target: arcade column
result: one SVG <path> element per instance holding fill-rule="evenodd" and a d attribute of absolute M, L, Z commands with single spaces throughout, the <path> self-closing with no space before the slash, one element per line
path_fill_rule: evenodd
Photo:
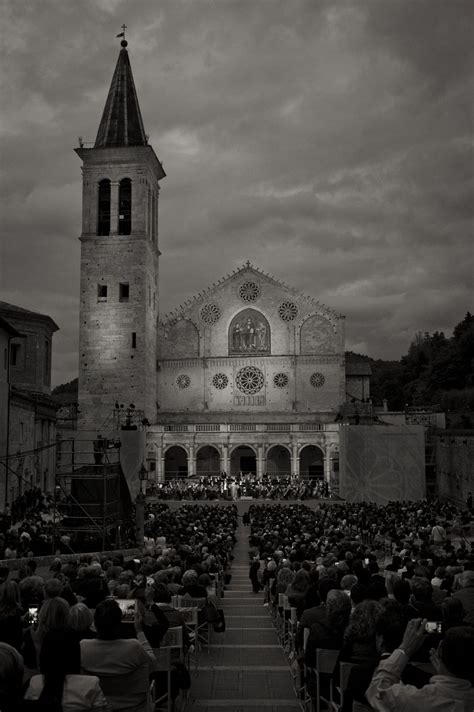
<path fill-rule="evenodd" d="M 156 449 L 156 481 L 159 483 L 164 482 L 164 457 L 162 447 L 160 444 Z"/>
<path fill-rule="evenodd" d="M 256 461 L 257 468 L 257 478 L 262 479 L 265 469 L 265 465 L 266 459 L 264 455 L 264 451 L 263 444 L 257 444 L 257 463 Z"/>
<path fill-rule="evenodd" d="M 291 449 L 291 472 L 293 476 L 300 477 L 300 459 L 298 453 L 298 442 L 292 442 Z"/>
<path fill-rule="evenodd" d="M 328 444 L 325 449 L 324 464 L 324 479 L 326 483 L 330 484 L 331 480 L 331 464 L 332 464 L 330 447 Z"/>
<path fill-rule="evenodd" d="M 229 472 L 229 447 L 226 443 L 222 445 L 221 456 L 221 463 L 220 461 L 221 472 L 225 472 L 228 476 Z"/>
<path fill-rule="evenodd" d="M 188 477 L 194 477 L 196 471 L 195 448 L 194 444 L 190 442 L 189 446 L 188 465 Z"/>

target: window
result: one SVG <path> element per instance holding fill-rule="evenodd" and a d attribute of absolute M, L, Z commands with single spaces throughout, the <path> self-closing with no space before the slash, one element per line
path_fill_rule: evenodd
<path fill-rule="evenodd" d="M 19 365 L 20 357 L 20 344 L 11 343 L 10 362 L 11 366 L 15 366 Z"/>
<path fill-rule="evenodd" d="M 118 231 L 119 235 L 131 235 L 131 221 L 132 199 L 132 190 L 131 181 L 129 178 L 125 178 L 120 181 L 119 188 L 119 212 Z"/>
<path fill-rule="evenodd" d="M 137 345 L 137 343 L 136 332 L 132 332 L 132 348 L 135 349 Z"/>
<path fill-rule="evenodd" d="M 97 297 L 98 301 L 105 301 L 107 300 L 108 290 L 107 285 L 102 284 L 98 284 L 97 287 Z"/>
<path fill-rule="evenodd" d="M 120 283 L 119 286 L 119 301 L 124 302 L 128 302 L 129 300 L 129 283 Z"/>
<path fill-rule="evenodd" d="M 104 179 L 99 182 L 98 193 L 98 219 L 97 234 L 106 236 L 110 235 L 111 198 L 111 191 L 110 180 Z"/>

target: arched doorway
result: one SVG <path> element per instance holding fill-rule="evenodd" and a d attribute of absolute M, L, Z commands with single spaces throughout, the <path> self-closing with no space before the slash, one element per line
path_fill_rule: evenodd
<path fill-rule="evenodd" d="M 217 448 L 213 446 L 203 446 L 197 451 L 196 458 L 196 475 L 200 476 L 215 475 L 219 475 L 220 471 L 220 454 Z"/>
<path fill-rule="evenodd" d="M 241 472 L 245 474 L 256 474 L 257 470 L 256 465 L 256 455 L 253 449 L 248 446 L 242 445 L 234 449 L 231 454 L 230 461 L 230 473 L 232 476 L 236 476 Z"/>
<path fill-rule="evenodd" d="M 286 447 L 279 445 L 274 445 L 268 450 L 266 460 L 266 474 L 273 476 L 286 476 L 291 475 L 291 464 L 290 453 Z"/>
<path fill-rule="evenodd" d="M 180 446 L 172 446 L 166 450 L 165 457 L 165 480 L 181 477 L 188 477 L 188 458 L 186 450 Z"/>
<path fill-rule="evenodd" d="M 324 456 L 322 451 L 318 446 L 308 445 L 303 448 L 300 453 L 300 475 L 303 477 L 308 477 L 312 479 L 324 479 Z"/>

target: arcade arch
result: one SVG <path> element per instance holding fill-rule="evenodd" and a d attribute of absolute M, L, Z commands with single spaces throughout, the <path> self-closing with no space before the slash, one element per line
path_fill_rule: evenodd
<path fill-rule="evenodd" d="M 164 460 L 164 472 L 165 480 L 188 476 L 188 456 L 184 447 L 175 445 L 168 448 L 165 453 Z"/>
<path fill-rule="evenodd" d="M 300 475 L 305 478 L 308 477 L 312 479 L 323 480 L 324 478 L 324 453 L 320 447 L 312 445 L 308 445 L 303 447 L 300 453 Z"/>
<path fill-rule="evenodd" d="M 197 476 L 214 475 L 219 475 L 221 468 L 220 452 L 216 446 L 208 445 L 204 445 L 197 450 L 195 471 Z"/>
<path fill-rule="evenodd" d="M 290 453 L 287 447 L 280 445 L 273 445 L 268 450 L 266 456 L 266 466 L 265 470 L 267 475 L 274 476 L 286 476 L 291 475 L 291 458 Z"/>
<path fill-rule="evenodd" d="M 239 445 L 233 449 L 230 455 L 230 476 L 237 476 L 241 472 L 244 474 L 252 474 L 256 475 L 257 471 L 257 459 L 255 450 L 251 446 L 245 445 Z"/>

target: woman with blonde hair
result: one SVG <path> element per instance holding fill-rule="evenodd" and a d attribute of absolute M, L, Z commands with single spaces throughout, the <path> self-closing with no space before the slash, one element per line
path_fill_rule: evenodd
<path fill-rule="evenodd" d="M 79 637 L 79 640 L 96 638 L 96 635 L 91 628 L 93 621 L 93 615 L 91 610 L 83 603 L 78 603 L 70 608 L 68 620 L 69 622 L 69 627 L 76 631 Z"/>

